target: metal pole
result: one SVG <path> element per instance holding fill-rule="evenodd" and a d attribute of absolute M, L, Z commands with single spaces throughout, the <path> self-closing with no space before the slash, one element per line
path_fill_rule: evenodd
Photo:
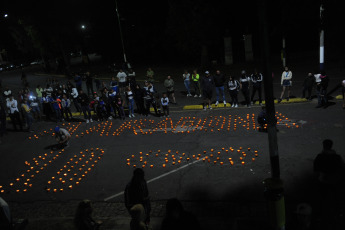
<path fill-rule="evenodd" d="M 264 86 L 267 121 L 267 126 L 269 149 L 272 177 L 264 180 L 265 190 L 265 196 L 267 201 L 269 221 L 273 230 L 281 230 L 285 229 L 285 205 L 283 183 L 280 177 L 280 171 L 278 147 L 277 140 L 277 136 L 273 90 L 273 80 L 271 76 L 270 57 L 268 33 L 268 26 L 266 12 L 266 0 L 260 0 L 258 3 L 259 21 L 261 46 L 261 51 L 263 64 Z"/>
<path fill-rule="evenodd" d="M 322 3 L 320 6 L 320 25 L 321 29 L 320 34 L 320 49 L 319 53 L 320 57 L 320 71 L 323 71 L 324 69 L 324 36 L 323 19 L 323 15 L 324 9 Z"/>
<path fill-rule="evenodd" d="M 282 57 L 283 67 L 287 66 L 286 65 L 286 57 L 285 42 L 285 37 L 283 37 L 282 40 Z"/>
<path fill-rule="evenodd" d="M 119 29 L 121 40 L 123 52 L 124 58 L 124 62 L 127 63 L 127 61 L 126 57 L 124 44 L 122 31 L 121 26 L 120 18 L 118 9 L 117 0 L 115 0 L 116 6 L 116 11 L 118 19 Z"/>

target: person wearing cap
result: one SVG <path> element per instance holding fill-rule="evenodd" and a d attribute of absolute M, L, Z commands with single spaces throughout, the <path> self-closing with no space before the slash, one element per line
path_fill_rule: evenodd
<path fill-rule="evenodd" d="M 213 92 L 214 85 L 215 87 L 214 78 L 210 75 L 209 71 L 206 71 L 201 83 L 203 89 L 204 103 L 204 110 L 206 110 L 206 106 L 208 106 L 209 109 L 212 109 L 211 105 L 211 101 Z"/>
<path fill-rule="evenodd" d="M 240 80 L 241 90 L 245 99 L 245 102 L 248 108 L 251 108 L 250 103 L 250 97 L 249 99 L 250 92 L 249 88 L 250 86 L 250 77 L 246 75 L 246 71 L 244 70 L 242 70 Z"/>
<path fill-rule="evenodd" d="M 60 146 L 62 148 L 67 147 L 69 145 L 69 141 L 71 137 L 71 136 L 67 130 L 58 126 L 56 126 L 54 130 L 55 132 L 55 136 L 56 140 Z"/>

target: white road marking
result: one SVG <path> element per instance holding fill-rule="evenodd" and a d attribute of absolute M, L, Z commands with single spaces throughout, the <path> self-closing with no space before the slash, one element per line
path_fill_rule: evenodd
<path fill-rule="evenodd" d="M 200 159 L 187 164 L 178 168 L 163 174 L 159 176 L 154 178 L 147 181 L 147 184 L 162 178 L 176 172 L 185 168 L 194 164 L 202 161 L 203 159 L 204 158 L 200 158 Z M 123 190 L 122 192 L 120 192 L 104 199 L 104 201 L 108 201 L 124 194 Z"/>

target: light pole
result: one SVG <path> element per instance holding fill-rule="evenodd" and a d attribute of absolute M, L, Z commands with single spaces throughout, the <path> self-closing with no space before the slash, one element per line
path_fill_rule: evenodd
<path fill-rule="evenodd" d="M 320 28 L 321 26 L 320 35 L 320 49 L 319 53 L 320 59 L 320 71 L 323 71 L 324 69 L 324 31 L 323 16 L 324 8 L 322 3 L 320 6 Z"/>
<path fill-rule="evenodd" d="M 118 9 L 117 0 L 115 0 L 116 6 L 116 11 L 118 19 L 119 29 L 121 40 L 123 52 L 124 60 L 125 63 L 127 63 L 127 59 L 126 57 L 124 44 L 122 31 L 121 26 L 120 17 Z"/>

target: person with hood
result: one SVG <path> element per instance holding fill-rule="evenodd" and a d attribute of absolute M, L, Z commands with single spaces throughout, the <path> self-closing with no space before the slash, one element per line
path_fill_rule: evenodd
<path fill-rule="evenodd" d="M 216 90 L 216 101 L 215 105 L 217 106 L 219 103 L 220 96 L 222 97 L 224 105 L 225 108 L 226 104 L 224 89 L 224 85 L 226 80 L 224 75 L 219 71 L 221 70 L 217 70 L 215 76 L 214 74 L 214 79 Z"/>
<path fill-rule="evenodd" d="M 125 205 L 130 214 L 132 214 L 131 211 L 132 207 L 138 204 L 139 204 L 143 205 L 145 212 L 145 224 L 148 225 L 150 221 L 151 204 L 150 201 L 149 194 L 144 172 L 142 168 L 136 168 L 133 172 L 133 176 L 130 182 L 126 185 L 124 193 L 125 203 Z"/>
<path fill-rule="evenodd" d="M 205 111 L 207 105 L 209 109 L 212 109 L 211 104 L 212 97 L 213 93 L 213 89 L 215 84 L 214 82 L 214 78 L 210 75 L 209 71 L 206 71 L 204 76 L 201 82 L 201 84 L 203 91 L 204 100 L 203 105 Z"/>

